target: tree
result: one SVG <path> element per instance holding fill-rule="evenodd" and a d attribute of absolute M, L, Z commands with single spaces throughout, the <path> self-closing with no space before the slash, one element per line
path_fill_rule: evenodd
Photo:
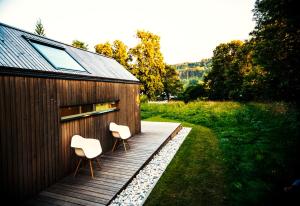
<path fill-rule="evenodd" d="M 88 44 L 85 43 L 81 41 L 77 40 L 73 40 L 72 42 L 72 46 L 83 49 L 84 50 L 88 50 Z"/>
<path fill-rule="evenodd" d="M 123 42 L 119 40 L 115 40 L 113 43 L 112 50 L 113 48 L 113 58 L 121 64 L 126 68 L 130 67 L 129 66 L 128 64 L 129 58 L 129 56 L 127 47 Z"/>
<path fill-rule="evenodd" d="M 120 40 L 115 40 L 112 45 L 108 42 L 106 42 L 103 44 L 97 44 L 95 47 L 96 52 L 106 56 L 114 58 L 117 61 L 121 64 L 126 68 L 130 67 L 129 66 L 129 63 L 130 57 L 128 53 L 128 49 L 126 45 Z"/>
<path fill-rule="evenodd" d="M 140 40 L 140 43 L 136 46 L 134 48 L 130 49 L 130 53 L 133 59 L 129 69 L 140 81 L 142 83 L 141 88 L 141 92 L 147 95 L 149 99 L 155 99 L 157 95 L 161 94 L 163 90 L 162 76 L 166 75 L 165 74 L 165 65 L 163 56 L 160 50 L 160 36 L 144 31 L 137 31 L 137 36 Z"/>
<path fill-rule="evenodd" d="M 300 18 L 297 0 L 257 0 L 255 4 L 254 15 L 256 22 L 256 26 L 253 32 L 251 33 L 252 39 L 255 43 L 254 52 L 253 56 L 256 62 L 265 69 L 269 74 L 268 83 L 268 87 L 272 89 L 273 99 L 280 100 L 286 100 L 290 101 L 297 100 L 300 93 L 300 23 Z"/>
<path fill-rule="evenodd" d="M 108 57 L 113 57 L 113 51 L 112 46 L 108 41 L 103 44 L 98 44 L 95 46 L 95 50 L 97 54 L 98 53 Z"/>
<path fill-rule="evenodd" d="M 192 100 L 195 100 L 202 97 L 202 98 L 206 97 L 206 93 L 205 86 L 204 84 L 197 84 L 195 85 L 191 85 L 187 87 L 181 95 L 180 98 L 181 99 L 186 103 L 187 103 Z"/>
<path fill-rule="evenodd" d="M 205 78 L 205 83 L 209 89 L 209 97 L 212 99 L 235 99 L 240 95 L 238 90 L 242 83 L 242 77 L 240 73 L 239 60 L 239 53 L 242 47 L 243 42 L 239 41 L 232 41 L 226 44 L 222 43 L 216 47 L 213 53 L 212 62 L 212 69 Z"/>
<path fill-rule="evenodd" d="M 164 85 L 163 93 L 167 98 L 169 101 L 171 95 L 177 95 L 182 89 L 182 84 L 179 77 L 179 74 L 174 66 L 169 65 L 165 65 L 165 73 L 162 77 L 163 87 Z"/>
<path fill-rule="evenodd" d="M 253 49 L 256 43 L 252 41 L 246 41 L 239 50 L 237 57 L 234 63 L 238 69 L 242 79 L 242 83 L 238 89 L 238 95 L 237 99 L 242 100 L 266 100 L 270 99 L 270 93 L 271 89 L 268 86 L 267 79 L 268 81 L 268 74 L 265 69 L 256 63 L 253 58 Z"/>
<path fill-rule="evenodd" d="M 37 19 L 39 20 L 36 22 L 35 30 L 35 34 L 42 36 L 45 36 L 45 32 L 44 27 L 41 21 L 41 19 Z"/>

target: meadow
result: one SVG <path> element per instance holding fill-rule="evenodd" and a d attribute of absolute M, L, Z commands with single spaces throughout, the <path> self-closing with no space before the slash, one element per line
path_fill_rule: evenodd
<path fill-rule="evenodd" d="M 145 205 L 276 205 L 287 203 L 287 197 L 283 188 L 299 177 L 300 172 L 299 153 L 299 113 L 295 106 L 283 102 L 269 103 L 253 103 L 200 101 L 187 103 L 179 102 L 172 102 L 165 104 L 155 104 L 145 103 L 141 105 L 142 119 L 152 121 L 171 121 L 180 122 L 185 126 L 192 127 L 192 130 L 161 178 L 149 197 Z"/>

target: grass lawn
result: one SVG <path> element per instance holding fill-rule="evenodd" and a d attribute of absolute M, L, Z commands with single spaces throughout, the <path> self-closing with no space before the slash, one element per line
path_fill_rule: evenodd
<path fill-rule="evenodd" d="M 295 178 L 299 178 L 299 133 L 298 111 L 291 106 L 283 103 L 264 104 L 260 103 L 249 103 L 245 104 L 234 102 L 194 102 L 187 104 L 179 102 L 164 104 L 143 104 L 141 108 L 142 112 L 142 118 L 151 121 L 173 121 L 182 122 L 184 126 L 192 127 L 193 129 L 179 150 L 147 200 L 146 205 L 261 205 L 281 203 L 284 198 L 283 187 L 291 183 Z"/>
<path fill-rule="evenodd" d="M 173 205 L 222 205 L 223 199 L 223 182 L 224 182 L 222 166 L 219 159 L 220 157 L 220 153 L 218 140 L 211 130 L 205 127 L 183 122 L 182 125 L 188 127 L 192 127 L 192 130 L 176 155 L 149 197 L 146 204 L 147 205 Z M 169 119 L 164 119 L 157 116 L 156 117 L 148 118 L 147 121 L 173 121 Z"/>

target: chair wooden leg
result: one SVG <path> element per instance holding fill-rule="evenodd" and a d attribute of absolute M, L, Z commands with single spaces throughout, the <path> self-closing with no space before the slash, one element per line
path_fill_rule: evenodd
<path fill-rule="evenodd" d="M 100 163 L 100 161 L 96 158 L 95 157 L 98 167 L 101 168 Z"/>
<path fill-rule="evenodd" d="M 112 149 L 112 153 L 114 151 L 117 144 L 118 143 L 118 139 L 116 139 Z"/>
<path fill-rule="evenodd" d="M 125 141 L 123 139 L 123 143 L 125 151 L 127 152 Z"/>
<path fill-rule="evenodd" d="M 128 146 L 129 150 L 130 148 L 130 146 L 127 139 L 126 142 Z"/>
<path fill-rule="evenodd" d="M 82 159 L 80 159 L 76 168 L 74 175 L 74 178 L 76 176 L 77 172 L 82 161 Z"/>
<path fill-rule="evenodd" d="M 92 165 L 92 161 L 90 160 L 89 159 L 90 170 L 92 178 L 94 178 L 93 169 Z"/>

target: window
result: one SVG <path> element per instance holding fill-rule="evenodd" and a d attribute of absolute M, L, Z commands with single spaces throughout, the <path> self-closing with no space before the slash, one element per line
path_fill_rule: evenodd
<path fill-rule="evenodd" d="M 80 118 L 96 115 L 119 110 L 118 109 L 118 101 L 110 101 L 112 102 L 98 103 L 94 104 L 90 104 L 74 106 L 65 107 L 61 107 L 60 110 L 61 121 L 71 120 Z"/>
<path fill-rule="evenodd" d="M 58 48 L 51 46 L 49 46 L 35 42 L 30 41 L 32 42 L 31 43 L 36 50 L 52 65 L 57 69 L 68 70 L 74 70 L 84 72 L 88 72 L 78 63 L 62 48 Z"/>

